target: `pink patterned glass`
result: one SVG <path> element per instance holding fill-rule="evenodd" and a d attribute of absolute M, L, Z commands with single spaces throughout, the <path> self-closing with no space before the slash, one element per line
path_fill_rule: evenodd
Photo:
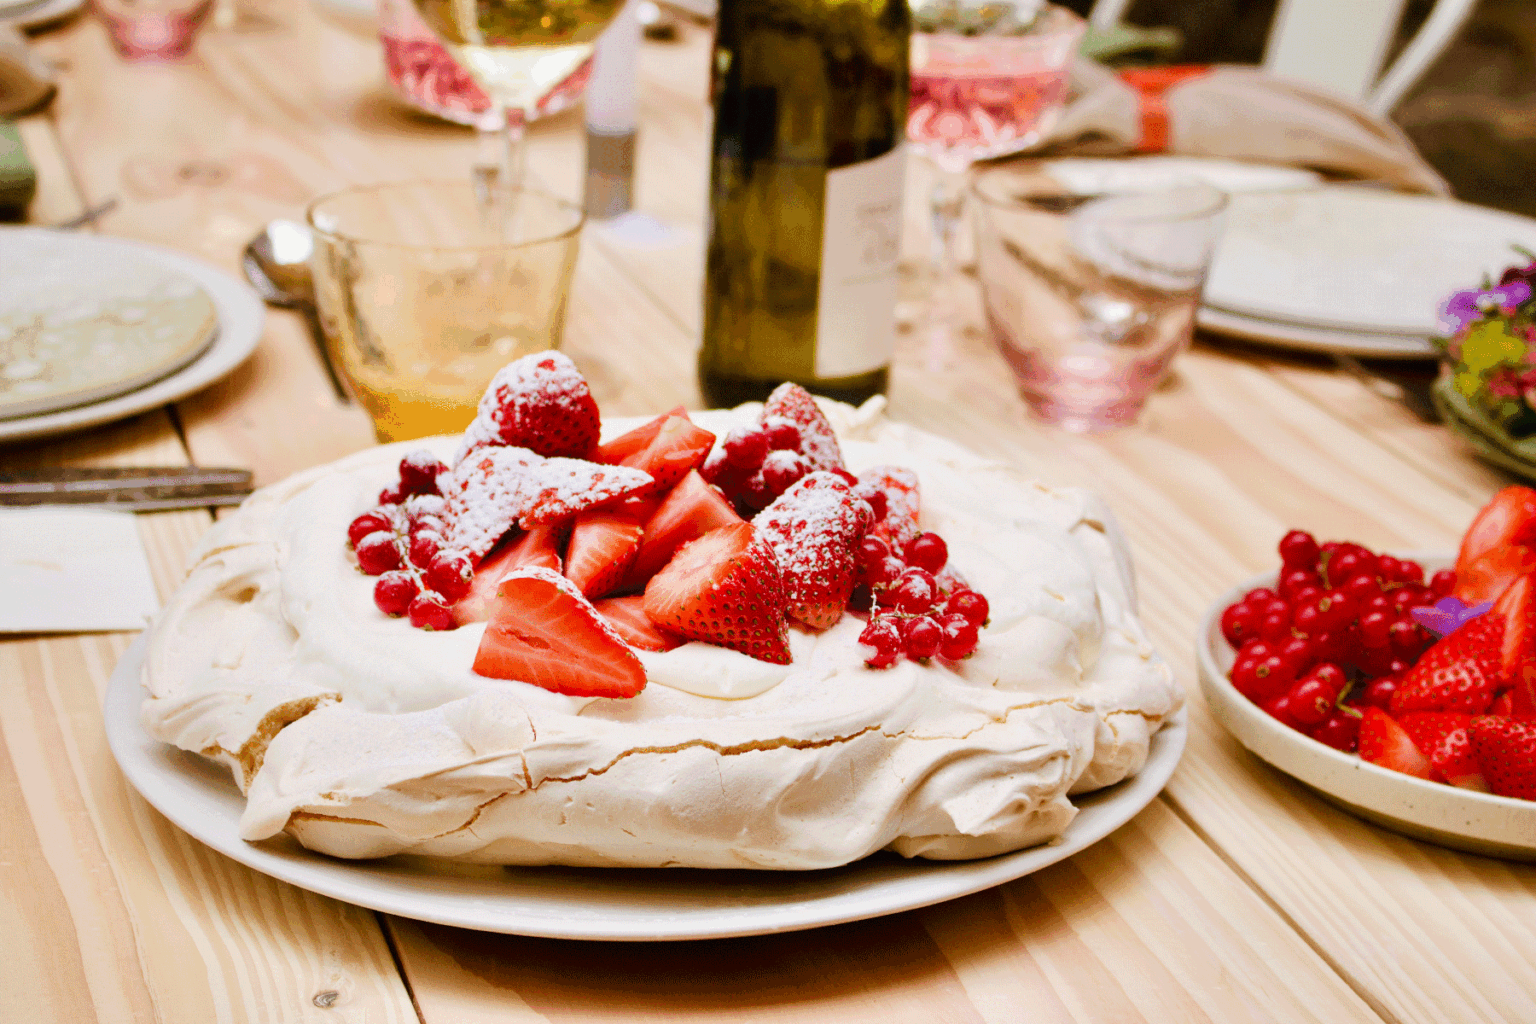
<path fill-rule="evenodd" d="M 409 0 L 378 0 L 380 33 L 388 81 L 395 92 L 411 106 L 438 117 L 491 133 L 501 130 L 486 93 L 451 55 L 421 18 Z M 586 61 L 537 104 L 539 117 L 566 109 L 580 99 L 590 75 L 591 60 Z"/>
<path fill-rule="evenodd" d="M 186 56 L 191 49 L 197 32 L 211 10 L 213 0 L 93 0 L 93 6 L 106 27 L 113 46 L 121 56 L 132 61 L 176 60 Z"/>

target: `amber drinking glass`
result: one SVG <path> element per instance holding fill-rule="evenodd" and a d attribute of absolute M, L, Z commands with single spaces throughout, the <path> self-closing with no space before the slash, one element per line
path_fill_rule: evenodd
<path fill-rule="evenodd" d="M 517 215 L 511 228 L 488 223 L 470 182 L 411 181 L 354 188 L 315 200 L 307 214 L 316 239 L 311 262 L 319 311 L 333 362 L 371 417 L 381 442 L 462 431 L 473 417 L 478 399 L 496 371 L 515 357 L 559 346 L 584 214 L 579 207 L 544 193 L 523 189 L 516 196 Z"/>

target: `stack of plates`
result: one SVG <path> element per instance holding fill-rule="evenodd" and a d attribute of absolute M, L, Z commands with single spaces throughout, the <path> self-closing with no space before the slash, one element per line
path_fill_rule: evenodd
<path fill-rule="evenodd" d="M 114 420 L 163 405 L 210 384 L 235 368 L 254 349 L 262 330 L 265 308 L 250 287 L 220 271 L 175 252 L 127 240 L 25 228 L 0 230 L 0 441 L 43 436 Z"/>
<path fill-rule="evenodd" d="M 1438 333 L 1438 306 L 1450 293 L 1478 286 L 1485 274 L 1496 279 L 1506 266 L 1526 261 L 1514 248 L 1536 249 L 1536 220 L 1443 199 L 1404 195 L 1357 186 L 1328 186 L 1302 190 L 1233 194 L 1222 238 L 1207 284 L 1198 323 L 1211 331 L 1291 347 L 1366 356 L 1435 358 L 1436 351 L 1428 339 Z"/>

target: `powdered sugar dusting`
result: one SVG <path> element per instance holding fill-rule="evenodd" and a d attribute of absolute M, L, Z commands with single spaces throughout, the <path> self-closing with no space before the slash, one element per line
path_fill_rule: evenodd
<path fill-rule="evenodd" d="M 786 382 L 775 389 L 764 404 L 763 417 L 782 416 L 795 424 L 801 433 L 801 451 L 812 470 L 828 470 L 844 467 L 843 456 L 833 428 L 811 395 L 803 387 Z"/>
<path fill-rule="evenodd" d="M 888 539 L 898 546 L 897 551 L 903 550 L 908 542 L 920 532 L 919 521 L 920 500 L 918 477 L 914 471 L 901 466 L 881 465 L 859 473 L 859 481 L 873 483 L 887 495 L 887 508 L 884 518 L 876 527 L 884 529 Z"/>
<path fill-rule="evenodd" d="M 753 519 L 753 524 L 771 543 L 788 591 L 791 614 L 805 622 L 806 614 L 818 620 L 806 622 L 823 628 L 835 621 L 853 586 L 856 562 L 853 545 L 870 529 L 873 515 L 867 503 L 855 496 L 843 481 L 830 472 L 813 472 L 794 484 Z M 830 621 L 820 621 L 827 612 L 816 612 L 830 603 L 836 610 Z"/>
<path fill-rule="evenodd" d="M 546 567 L 530 565 L 514 568 L 502 577 L 502 582 L 522 578 L 539 580 L 553 585 L 562 593 L 575 601 L 583 616 L 609 640 L 629 651 L 631 646 L 568 578 Z"/>
<path fill-rule="evenodd" d="M 466 550 L 475 561 L 486 555 L 513 525 L 525 528 L 546 524 L 601 503 L 635 492 L 652 482 L 649 474 L 633 468 L 601 465 L 576 459 L 556 458 L 546 459 L 524 448 L 500 446 L 482 449 L 439 478 L 439 486 L 444 495 L 449 545 Z"/>
<path fill-rule="evenodd" d="M 546 351 L 522 357 L 499 370 L 479 402 L 476 417 L 468 427 L 454 460 L 455 466 L 479 448 L 499 445 L 526 446 L 549 434 L 552 424 L 571 434 L 564 451 L 550 454 L 585 455 L 597 441 L 597 408 L 585 379 L 570 358 L 558 352 Z"/>

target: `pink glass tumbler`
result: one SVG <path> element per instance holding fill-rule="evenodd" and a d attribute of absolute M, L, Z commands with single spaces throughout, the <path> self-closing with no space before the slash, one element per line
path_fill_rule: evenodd
<path fill-rule="evenodd" d="M 213 0 L 93 0 L 94 9 L 106 26 L 113 46 L 121 56 L 130 61 L 163 61 L 184 58 L 190 51 L 197 33 L 211 11 Z"/>

